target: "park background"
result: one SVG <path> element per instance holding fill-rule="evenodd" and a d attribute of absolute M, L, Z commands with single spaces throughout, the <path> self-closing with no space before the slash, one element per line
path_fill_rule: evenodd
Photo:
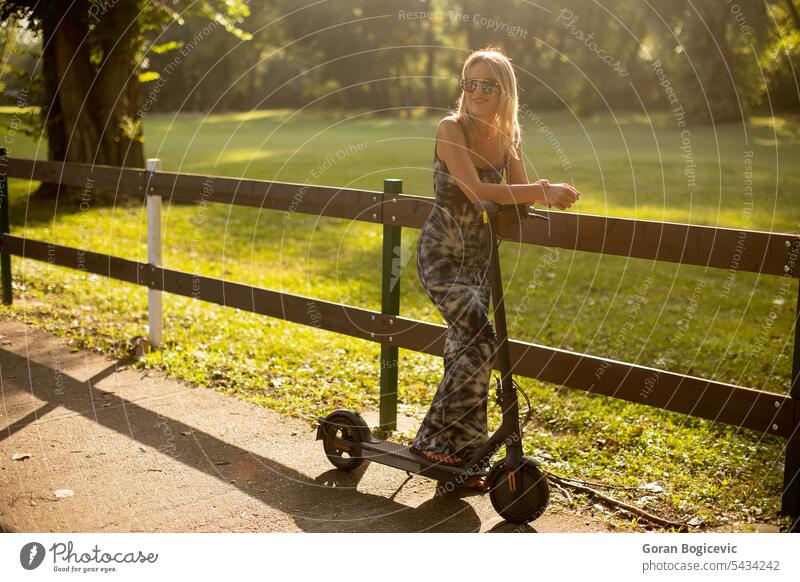
<path fill-rule="evenodd" d="M 145 158 L 161 158 L 163 170 L 379 190 L 385 178 L 401 178 L 406 193 L 432 196 L 432 157 L 436 123 L 456 102 L 461 64 L 470 50 L 494 44 L 511 56 L 518 77 L 525 160 L 530 178 L 572 183 L 584 194 L 573 212 L 793 233 L 800 233 L 798 153 L 800 106 L 794 63 L 800 54 L 800 18 L 793 1 L 652 1 L 648 2 L 386 1 L 29 2 L 9 0 L 0 7 L 4 146 L 12 157 L 143 167 Z M 789 393 L 797 282 L 793 279 L 505 243 L 501 247 L 512 338 L 780 393 Z M 534 420 L 525 432 L 525 451 L 557 474 L 607 483 L 615 495 L 659 515 L 709 528 L 778 521 L 783 474 L 783 440 L 760 433 L 520 378 L 533 401 Z M 134 359 L 137 366 L 159 368 L 184 379 L 308 420 L 337 408 L 377 409 L 380 348 L 377 344 L 167 294 L 164 301 L 167 346 Z M 185 206 L 164 201 L 164 266 L 329 301 L 380 310 L 381 226 L 296 214 L 288 221 L 278 212 L 217 205 Z M 121 357 L 129 356 L 132 338 L 147 334 L 147 292 L 140 287 L 13 257 L 15 303 L 0 312 L 72 339 L 74 349 L 95 349 Z M 11 233 L 146 262 L 146 217 L 143 207 L 109 191 L 83 201 L 73 189 L 11 179 Z M 441 359 L 400 350 L 400 412 L 419 422 L 442 375 Z M 414 258 L 417 231 L 404 229 L 402 242 L 401 315 L 443 324 L 418 282 Z M 557 502 L 616 521 L 625 518 L 578 496 Z M 492 405 L 491 428 L 499 423 L 498 407 Z"/>

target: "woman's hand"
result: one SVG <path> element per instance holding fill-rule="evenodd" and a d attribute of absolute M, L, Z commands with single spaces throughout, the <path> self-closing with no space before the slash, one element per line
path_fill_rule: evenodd
<path fill-rule="evenodd" d="M 544 188 L 543 198 L 542 202 L 549 208 L 553 206 L 563 211 L 568 208 L 579 199 L 580 193 L 573 187 L 565 183 L 551 184 L 546 180 L 540 180 Z"/>

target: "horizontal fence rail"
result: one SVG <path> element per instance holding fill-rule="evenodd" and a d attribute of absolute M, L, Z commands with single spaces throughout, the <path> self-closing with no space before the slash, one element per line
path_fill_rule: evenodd
<path fill-rule="evenodd" d="M 393 247 L 399 247 L 401 227 L 422 228 L 433 206 L 433 198 L 401 194 L 400 180 L 386 180 L 384 192 L 80 164 L 4 158 L 0 149 L 0 199 L 7 214 L 8 206 L 5 176 L 74 186 L 108 189 L 136 197 L 157 196 L 188 203 L 220 203 L 383 224 L 384 230 L 383 287 L 382 312 L 236 283 L 75 248 L 12 236 L 4 220 L 0 241 L 3 263 L 3 287 L 10 286 L 10 254 L 97 274 L 167 292 L 381 343 L 381 426 L 388 410 L 393 416 L 386 425 L 393 428 L 396 415 L 396 360 L 398 347 L 442 357 L 446 327 L 403 317 L 399 314 L 399 286 L 392 259 Z M 729 384 L 640 365 L 509 339 L 514 373 L 547 382 L 787 438 L 782 512 L 797 518 L 800 511 L 800 345 L 796 319 L 791 392 L 787 395 Z M 800 278 L 800 234 L 778 233 L 538 210 L 550 219 L 545 227 L 541 221 L 518 222 L 512 217 L 503 218 L 497 229 L 502 239 L 525 244 L 779 276 Z M 384 410 L 384 397 L 395 407 Z M 385 373 L 389 371 L 394 360 L 395 375 Z M 799 518 L 790 531 L 798 531 Z"/>
<path fill-rule="evenodd" d="M 128 195 L 144 195 L 144 181 L 146 170 L 97 165 L 44 161 L 13 158 L 7 158 L 6 176 L 50 183 L 56 183 L 83 188 L 90 187 L 106 189 Z"/>
<path fill-rule="evenodd" d="M 158 267 L 144 263 L 80 249 L 23 238 L 5 234 L 1 240 L 0 248 L 2 252 L 59 266 L 101 275 L 122 281 L 208 302 L 287 320 L 291 322 L 317 327 L 363 339 L 375 340 L 380 330 L 380 312 L 270 290 L 185 272 Z"/>
<path fill-rule="evenodd" d="M 549 212 L 537 208 L 537 213 L 546 215 L 550 220 L 544 227 L 540 221 L 515 222 L 511 219 L 497 227 L 502 239 L 521 243 L 635 258 L 728 269 L 736 261 L 736 270 L 775 275 L 787 274 L 787 265 L 794 245 L 800 245 L 800 235 L 632 219 L 617 218 L 575 213 Z M 398 224 L 415 228 L 422 227 L 432 207 L 433 199 L 423 197 L 402 195 L 395 197 L 397 202 L 387 201 L 385 211 L 395 216 Z M 788 273 L 791 277 L 800 278 L 800 269 L 795 265 Z"/>
<path fill-rule="evenodd" d="M 7 176 L 84 187 L 91 181 L 93 187 L 114 189 L 123 194 L 155 194 L 182 202 L 214 202 L 408 227 L 421 228 L 433 206 L 433 198 L 373 191 L 212 176 L 147 171 L 104 166 L 8 158 Z M 510 218 L 497 227 L 502 239 L 513 242 L 635 258 L 727 269 L 735 262 L 737 271 L 800 277 L 800 267 L 796 262 L 790 267 L 790 256 L 800 244 L 800 234 L 780 233 L 570 213 L 536 210 L 550 219 L 546 229 L 539 221 L 515 222 Z"/>
<path fill-rule="evenodd" d="M 275 291 L 159 267 L 89 251 L 22 238 L 6 234 L 0 239 L 2 252 L 104 276 L 220 305 L 274 317 L 363 339 L 437 356 L 443 356 L 446 326 L 438 325 L 352 306 Z M 510 340 L 513 370 L 520 375 L 578 389 L 785 437 L 792 433 L 795 402 L 788 396 L 709 380 L 516 340 Z M 641 389 L 652 382 L 653 387 L 646 395 Z M 601 367 L 604 371 L 598 380 L 595 374 Z"/>

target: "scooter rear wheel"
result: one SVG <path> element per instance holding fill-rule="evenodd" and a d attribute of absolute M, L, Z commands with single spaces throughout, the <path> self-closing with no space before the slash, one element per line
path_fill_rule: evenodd
<path fill-rule="evenodd" d="M 535 520 L 543 514 L 548 504 L 549 498 L 549 488 L 546 477 L 536 466 L 532 460 L 523 458 L 522 463 L 513 478 L 505 466 L 505 459 L 500 460 L 492 467 L 488 479 L 490 490 L 490 499 L 495 510 L 504 519 L 513 523 L 527 523 Z M 515 489 L 519 490 L 519 496 L 514 498 Z"/>
<path fill-rule="evenodd" d="M 336 468 L 347 471 L 354 471 L 364 463 L 365 458 L 352 456 L 352 450 L 348 444 L 336 441 L 347 441 L 351 443 L 361 443 L 358 427 L 353 421 L 346 417 L 338 415 L 329 421 L 325 427 L 325 435 L 323 441 L 324 451 L 329 460 Z"/>

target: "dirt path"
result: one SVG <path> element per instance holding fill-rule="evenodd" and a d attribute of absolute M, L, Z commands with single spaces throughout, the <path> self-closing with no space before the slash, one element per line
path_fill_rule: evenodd
<path fill-rule="evenodd" d="M 116 362 L 91 351 L 72 352 L 65 340 L 16 321 L 4 320 L 0 322 L 0 500 L 0 531 L 31 532 L 121 531 L 125 532 L 264 531 L 464 532 L 520 530 L 498 519 L 487 496 L 434 498 L 435 481 L 416 476 L 404 484 L 406 473 L 372 463 L 353 475 L 333 470 L 308 424 L 226 395 L 166 377 L 163 373 L 120 368 Z M 572 532 L 608 531 L 606 524 L 551 507 L 543 517 L 521 531 Z M 72 490 L 72 496 L 56 497 L 57 490 Z M 29 454 L 28 459 L 12 460 L 15 454 Z"/>

